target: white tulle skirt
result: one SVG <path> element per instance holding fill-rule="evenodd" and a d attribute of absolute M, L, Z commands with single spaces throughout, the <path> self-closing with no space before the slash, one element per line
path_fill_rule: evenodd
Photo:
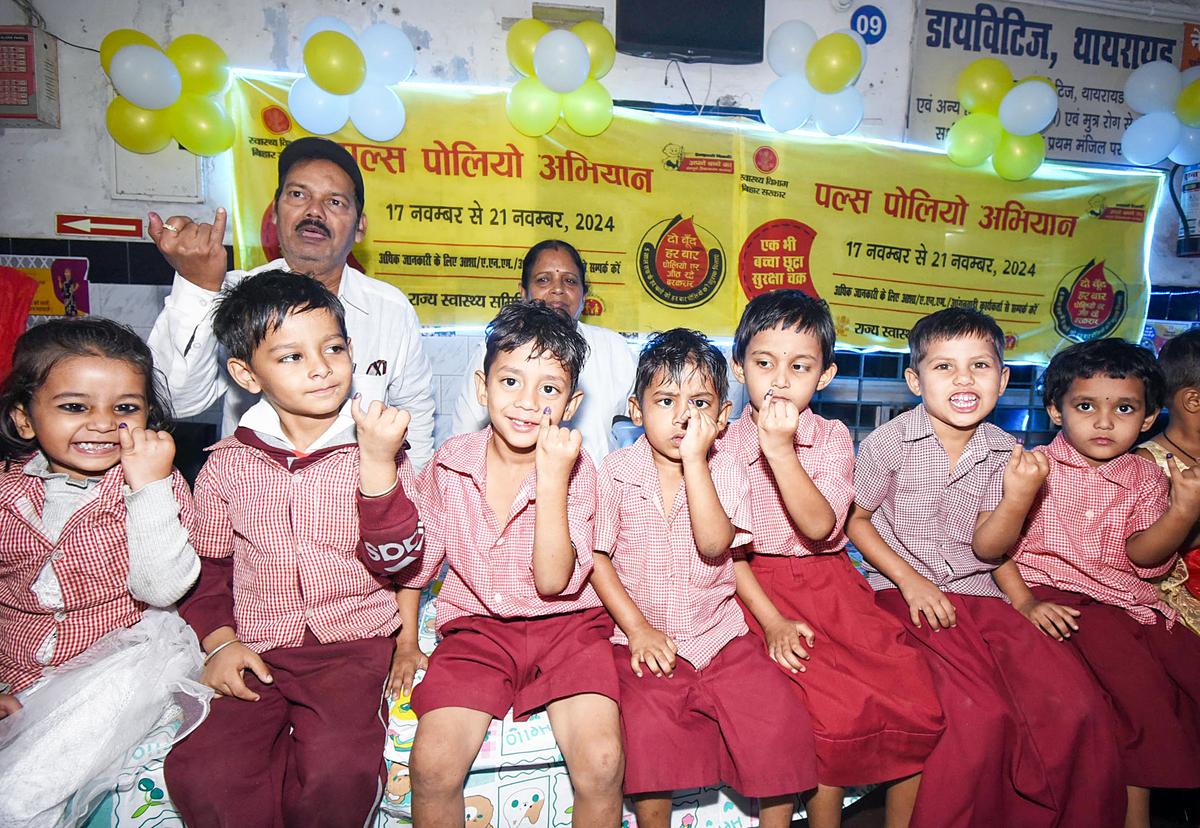
<path fill-rule="evenodd" d="M 171 745 L 188 735 L 206 716 L 213 691 L 199 683 L 203 661 L 195 634 L 174 611 L 149 609 L 134 627 L 112 631 L 79 656 L 65 663 L 18 696 L 23 708 L 0 722 L 0 828 L 52 828 L 81 825 L 106 793 L 118 785 L 123 769 L 165 756 Z"/>

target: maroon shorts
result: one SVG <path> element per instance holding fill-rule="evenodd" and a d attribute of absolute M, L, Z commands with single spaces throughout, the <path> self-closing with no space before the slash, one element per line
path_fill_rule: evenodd
<path fill-rule="evenodd" d="M 418 716 L 441 707 L 463 707 L 485 712 L 502 719 L 511 708 L 518 722 L 556 700 L 591 692 L 618 701 L 618 682 L 611 655 L 612 618 L 604 608 L 595 609 L 527 619 L 502 619 L 470 615 L 451 621 L 440 630 L 443 637 L 433 653 L 424 679 L 414 688 L 411 705 Z"/>
<path fill-rule="evenodd" d="M 754 555 L 749 565 L 774 606 L 786 617 L 807 622 L 816 636 L 805 671 L 799 674 L 780 664 L 811 715 L 815 737 L 818 781 L 825 785 L 846 786 L 884 782 L 918 773 L 944 730 L 943 718 L 930 671 L 921 654 L 907 642 L 905 629 L 895 618 L 876 607 L 874 592 L 843 553 L 799 557 Z M 763 632 L 751 613 L 743 610 L 750 630 L 761 638 Z"/>
<path fill-rule="evenodd" d="M 877 604 L 898 618 L 929 664 L 946 720 L 945 732 L 927 761 L 911 824 L 916 828 L 970 826 L 1117 828 L 1124 824 L 1125 796 L 1112 718 L 1098 687 L 1068 647 L 1046 636 L 1002 599 L 946 593 L 956 610 L 957 626 L 934 632 L 925 620 L 919 628 L 912 625 L 907 604 L 896 588 L 876 593 Z"/>
<path fill-rule="evenodd" d="M 612 655 L 621 688 L 621 724 L 626 756 L 624 791 L 628 795 L 706 787 L 724 781 L 744 795 L 761 797 L 791 794 L 814 788 L 817 782 L 810 718 L 785 679 L 763 651 L 760 641 L 744 634 L 728 643 L 706 667 L 698 671 L 684 659 L 678 659 L 672 677 L 656 677 L 647 669 L 639 679 L 630 667 L 630 650 L 618 644 Z"/>
<path fill-rule="evenodd" d="M 1142 625 L 1121 608 L 1097 601 L 1088 596 L 1044 586 L 1032 587 L 1036 598 L 1079 609 L 1078 631 L 1072 633 L 1069 643 L 1084 661 L 1099 684 L 1105 691 L 1116 715 L 1118 739 L 1128 784 L 1144 787 L 1200 787 L 1200 638 L 1178 622 L 1169 630 L 1162 619 L 1151 625 Z"/>

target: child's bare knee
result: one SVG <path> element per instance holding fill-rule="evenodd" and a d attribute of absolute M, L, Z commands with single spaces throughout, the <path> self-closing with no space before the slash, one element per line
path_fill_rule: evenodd
<path fill-rule="evenodd" d="M 579 794 L 601 794 L 620 789 L 622 784 L 624 771 L 624 757 L 619 737 L 594 739 L 588 742 L 579 749 L 572 765 L 569 769 L 573 786 Z"/>

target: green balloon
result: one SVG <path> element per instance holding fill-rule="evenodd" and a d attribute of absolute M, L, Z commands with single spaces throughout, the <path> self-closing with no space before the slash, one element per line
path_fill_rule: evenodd
<path fill-rule="evenodd" d="M 999 118 L 994 115 L 983 113 L 973 113 L 958 120 L 951 128 L 947 136 L 946 145 L 947 154 L 951 161 L 960 166 L 971 167 L 981 164 L 996 151 L 1003 131 Z"/>
<path fill-rule="evenodd" d="M 1025 136 L 1018 136 L 1005 132 L 992 158 L 993 168 L 998 175 L 1009 181 L 1022 181 L 1032 176 L 1044 161 L 1046 149 L 1044 136 L 1037 133 Z"/>
<path fill-rule="evenodd" d="M 509 120 L 513 127 L 523 134 L 532 137 L 540 137 L 552 129 L 558 121 L 562 108 L 562 96 L 549 89 L 533 76 L 517 82 L 510 91 L 507 99 L 506 110 Z"/>

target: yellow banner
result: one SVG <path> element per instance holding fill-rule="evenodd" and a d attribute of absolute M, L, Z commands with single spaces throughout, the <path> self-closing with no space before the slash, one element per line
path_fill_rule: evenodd
<path fill-rule="evenodd" d="M 587 321 L 632 334 L 686 325 L 714 336 L 730 336 L 748 298 L 779 287 L 800 288 L 829 302 L 843 346 L 904 349 L 907 330 L 921 315 L 960 303 L 993 314 L 1008 335 L 1011 358 L 1044 361 L 1065 342 L 1112 335 L 1139 340 L 1150 293 L 1143 258 L 1162 177 L 1149 171 L 1112 172 L 1046 164 L 1034 179 L 1016 184 L 1001 181 L 988 167 L 964 171 L 939 154 L 883 143 L 781 135 L 756 124 L 659 115 L 620 109 L 606 133 L 585 139 L 561 124 L 539 140 L 520 135 L 506 121 L 505 91 L 406 85 L 399 90 L 408 114 L 405 130 L 386 146 L 367 141 L 349 124 L 333 137 L 355 154 L 365 178 L 367 235 L 352 256 L 367 274 L 395 283 L 410 296 L 424 325 L 483 324 L 517 294 L 522 253 L 542 238 L 563 238 L 578 247 L 588 265 Z M 287 142 L 306 135 L 286 113 L 290 76 L 238 77 L 228 99 L 238 132 L 233 150 L 235 251 L 240 264 L 251 266 L 267 260 L 275 243 L 270 220 L 278 153 Z"/>

